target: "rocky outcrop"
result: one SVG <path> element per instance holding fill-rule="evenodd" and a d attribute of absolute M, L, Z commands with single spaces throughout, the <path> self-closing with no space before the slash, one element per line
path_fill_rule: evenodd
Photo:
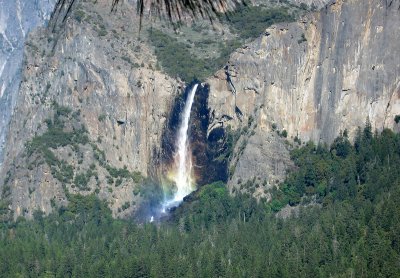
<path fill-rule="evenodd" d="M 10 124 L 5 153 L 5 162 L 1 177 L 5 177 L 5 182 L 0 181 L 4 198 L 9 197 L 10 201 L 9 207 L 14 213 L 14 218 L 20 215 L 30 216 L 37 208 L 49 214 L 53 207 L 67 201 L 69 193 L 95 194 L 108 201 L 115 215 L 129 215 L 137 206 L 142 194 L 137 180 L 148 175 L 150 162 L 158 153 L 163 128 L 172 102 L 177 92 L 178 82 L 159 72 L 154 70 L 156 61 L 149 49 L 139 38 L 137 20 L 130 15 L 135 15 L 135 7 L 126 2 L 116 13 L 110 13 L 110 1 L 87 2 L 70 0 L 66 6 L 57 6 L 47 29 L 38 30 L 31 34 L 26 44 L 23 77 L 13 118 Z M 53 143 L 63 138 L 53 137 L 57 132 L 68 138 L 67 143 Z M 83 180 L 89 185 L 82 188 L 78 184 Z M 88 140 L 80 138 L 79 133 L 87 134 Z M 46 142 L 51 142 L 56 148 L 46 146 Z"/>
<path fill-rule="evenodd" d="M 296 23 L 276 25 L 266 30 L 263 36 L 238 50 L 231 56 L 227 68 L 218 72 L 214 77 L 209 79 L 210 91 L 209 106 L 214 117 L 210 130 L 225 125 L 241 131 L 242 135 L 235 147 L 236 158 L 231 162 L 232 174 L 229 187 L 240 189 L 240 183 L 250 180 L 259 180 L 257 183 L 270 185 L 283 178 L 286 170 L 290 166 L 288 150 L 293 142 L 310 141 L 330 143 L 342 130 L 347 129 L 352 136 L 359 125 L 363 127 L 368 117 L 375 129 L 396 128 L 395 115 L 400 114 L 400 58 L 399 54 L 400 40 L 400 0 L 336 0 L 318 13 L 309 14 Z"/>
<path fill-rule="evenodd" d="M 17 0 L 13 1 L 1 0 L 0 3 L 0 169 L 3 159 L 3 151 L 6 135 L 7 126 L 11 117 L 12 112 L 15 105 L 21 74 L 21 68 L 25 38 L 32 29 L 45 23 L 49 19 L 50 15 L 54 8 L 55 0 L 36 1 L 24 0 Z"/>

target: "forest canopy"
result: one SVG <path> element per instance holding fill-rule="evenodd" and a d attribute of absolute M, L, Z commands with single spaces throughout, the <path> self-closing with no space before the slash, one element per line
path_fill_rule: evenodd
<path fill-rule="evenodd" d="M 46 217 L 38 211 L 31 222 L 20 217 L 16 222 L 2 222 L 0 230 L 0 270 L 3 277 L 239 277 L 400 277 L 400 190 L 400 136 L 387 129 L 380 134 L 372 132 L 369 124 L 358 131 L 354 144 L 350 143 L 345 132 L 335 140 L 331 146 L 308 144 L 293 151 L 292 156 L 297 168 L 280 186 L 272 190 L 273 202 L 257 202 L 248 195 L 231 196 L 223 183 L 219 182 L 204 186 L 193 196 L 192 201 L 177 209 L 169 221 L 158 224 L 136 224 L 128 220 L 113 219 L 107 205 L 94 196 L 72 195 L 68 207 L 59 207 L 57 211 Z M 285 219 L 277 217 L 277 213 L 285 206 L 298 207 L 298 214 Z"/>

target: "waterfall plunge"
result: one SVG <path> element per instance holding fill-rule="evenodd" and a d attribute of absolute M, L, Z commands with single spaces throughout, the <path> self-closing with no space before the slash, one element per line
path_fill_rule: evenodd
<path fill-rule="evenodd" d="M 176 204 L 180 203 L 186 195 L 190 194 L 194 189 L 194 182 L 191 176 L 192 170 L 192 164 L 190 151 L 188 141 L 188 132 L 191 110 L 198 84 L 195 84 L 191 90 L 186 101 L 185 106 L 183 112 L 181 116 L 181 122 L 179 127 L 177 139 L 176 144 L 176 152 L 174 156 L 174 170 L 175 174 L 172 180 L 176 183 L 177 191 L 172 200 L 167 200 L 164 204 L 164 209 L 171 207 Z"/>

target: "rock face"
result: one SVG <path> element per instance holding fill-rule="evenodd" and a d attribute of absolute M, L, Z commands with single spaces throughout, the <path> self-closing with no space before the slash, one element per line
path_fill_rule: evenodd
<path fill-rule="evenodd" d="M 22 76 L 13 116 L 8 127 L 3 167 L 0 171 L 0 219 L 22 216 L 31 217 L 36 208 L 47 213 L 67 202 L 72 193 L 93 194 L 107 201 L 115 216 L 126 217 L 135 212 L 148 196 L 157 195 L 146 177 L 160 172 L 156 168 L 169 146 L 163 138 L 171 122 L 171 114 L 181 83 L 156 70 L 157 62 L 149 46 L 138 34 L 138 21 L 132 1 L 124 1 L 115 13 L 110 13 L 110 1 L 58 0 L 47 28 L 42 28 L 29 35 L 25 48 Z M 288 169 L 292 167 L 289 151 L 294 145 L 308 140 L 330 143 L 343 129 L 348 129 L 351 136 L 368 118 L 376 129 L 390 128 L 399 129 L 393 118 L 400 113 L 400 58 L 399 54 L 400 20 L 400 0 L 336 0 L 317 13 L 309 14 L 296 23 L 276 25 L 266 30 L 261 37 L 233 53 L 225 69 L 219 71 L 209 79 L 204 94 L 198 96 L 200 105 L 193 111 L 198 120 L 192 122 L 193 128 L 199 127 L 192 137 L 197 169 L 202 183 L 210 182 L 204 173 L 227 180 L 231 192 L 248 191 L 258 198 L 269 198 L 268 189 L 283 180 Z M 300 1 L 321 6 L 327 1 Z M 217 161 L 220 168 L 208 165 L 210 160 Z M 229 172 L 224 171 L 229 160 Z"/>
<path fill-rule="evenodd" d="M 288 149 L 292 141 L 312 141 L 330 143 L 342 130 L 348 129 L 352 137 L 358 126 L 363 126 L 368 117 L 375 129 L 398 128 L 394 120 L 395 115 L 400 114 L 400 1 L 368 0 L 337 0 L 317 13 L 309 14 L 296 23 L 276 25 L 266 30 L 263 36 L 235 52 L 231 57 L 227 67 L 208 80 L 210 84 L 210 93 L 209 106 L 214 117 L 210 130 L 217 127 L 230 125 L 234 130 L 241 130 L 242 135 L 235 147 L 236 158 L 230 163 L 234 173 L 229 183 L 231 188 L 240 188 L 240 183 L 255 179 L 270 185 L 283 178 L 289 163 Z M 288 143 L 284 143 L 287 133 Z"/>
<path fill-rule="evenodd" d="M 293 0 L 291 2 L 297 5 L 305 4 L 309 7 L 321 8 L 325 6 L 327 4 L 334 1 L 330 0 Z"/>
<path fill-rule="evenodd" d="M 209 88 L 207 84 L 198 84 L 198 85 L 191 110 L 189 123 L 188 138 L 190 147 L 193 169 L 193 174 L 197 188 L 215 181 L 227 181 L 227 159 L 223 159 L 226 149 L 224 139 L 224 129 L 214 129 L 212 134 L 207 134 L 210 121 L 210 115 L 208 107 L 208 102 Z M 158 176 L 167 179 L 171 166 L 174 161 L 177 152 L 176 145 L 178 132 L 181 122 L 181 117 L 187 97 L 192 88 L 199 81 L 194 81 L 187 86 L 185 92 L 175 99 L 173 107 L 170 112 L 169 118 L 164 130 L 162 140 L 162 155 L 160 158 L 160 166 L 158 168 L 160 172 Z"/>
<path fill-rule="evenodd" d="M 299 6 L 303 4 L 304 5 L 305 4 L 307 8 L 316 9 L 322 8 L 323 7 L 327 4 L 333 1 L 334 0 L 291 0 L 287 1 L 281 0 L 252 0 L 252 3 L 255 3 L 256 5 L 260 4 L 264 5 L 267 4 L 267 5 L 271 3 L 271 4 L 282 3 L 288 3 Z"/>
<path fill-rule="evenodd" d="M 23 57 L 23 51 L 25 38 L 30 31 L 37 26 L 44 24 L 49 19 L 50 15 L 54 8 L 55 0 L 34 1 L 28 0 L 17 0 L 13 1 L 5 0 L 0 0 L 0 168 L 3 160 L 3 151 L 6 135 L 6 128 L 9 122 L 16 100 L 21 74 L 21 65 Z"/>
<path fill-rule="evenodd" d="M 14 218 L 20 215 L 30 217 L 37 208 L 48 214 L 56 204 L 66 202 L 69 193 L 96 194 L 109 202 L 114 215 L 128 216 L 137 206 L 141 196 L 139 181 L 150 172 L 150 161 L 157 156 L 164 124 L 179 85 L 175 80 L 155 70 L 155 60 L 147 46 L 138 40 L 137 20 L 131 18 L 136 8 L 127 3 L 116 12 L 111 14 L 109 1 L 88 2 L 70 0 L 65 6 L 57 5 L 47 28 L 38 30 L 31 34 L 26 44 L 23 77 L 15 110 L 10 126 L 5 152 L 5 162 L 1 176 L 2 198 L 9 200 L 9 207 L 14 213 Z M 79 137 L 86 133 L 88 140 Z M 83 180 L 88 186 L 80 186 Z"/>

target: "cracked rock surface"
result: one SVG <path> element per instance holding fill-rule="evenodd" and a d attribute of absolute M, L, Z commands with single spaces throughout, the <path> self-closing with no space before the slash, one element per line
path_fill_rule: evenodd
<path fill-rule="evenodd" d="M 290 143 L 310 140 L 329 143 L 342 131 L 347 129 L 352 137 L 359 126 L 363 126 L 368 117 L 374 129 L 380 130 L 384 128 L 399 129 L 393 118 L 400 113 L 400 1 L 366 0 L 337 0 L 329 4 L 319 12 L 308 14 L 296 23 L 274 25 L 265 31 L 263 36 L 239 49 L 231 55 L 227 68 L 218 72 L 208 80 L 210 84 L 210 93 L 209 106 L 214 119 L 209 129 L 228 125 L 237 130 L 248 126 L 250 116 L 253 122 L 249 127 L 254 131 L 243 134 L 247 144 L 242 148 L 237 145 L 236 152 L 242 153 L 233 164 L 235 171 L 229 183 L 231 188 L 238 187 L 238 182 L 245 182 L 254 178 L 262 180 L 266 179 L 270 185 L 283 178 L 286 169 L 290 166 L 288 149 L 291 145 L 277 143 L 286 140 Z M 281 133 L 285 130 L 287 134 L 287 140 Z M 226 82 L 229 75 L 230 82 Z"/>

